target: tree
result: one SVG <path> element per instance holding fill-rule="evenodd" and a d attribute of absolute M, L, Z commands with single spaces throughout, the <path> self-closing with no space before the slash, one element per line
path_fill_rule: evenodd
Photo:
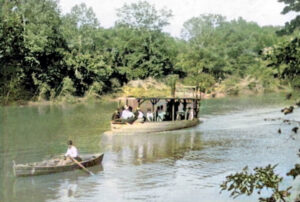
<path fill-rule="evenodd" d="M 68 47 L 71 49 L 76 49 L 83 52 L 88 52 L 95 51 L 95 47 L 97 43 L 96 35 L 100 26 L 100 25 L 92 8 L 89 8 L 83 3 L 79 5 L 75 5 L 71 10 L 71 12 L 62 17 L 62 32 L 64 36 L 68 43 Z"/>
<path fill-rule="evenodd" d="M 17 97 L 21 97 L 21 93 L 23 89 L 21 84 L 23 83 L 24 79 L 24 71 L 23 66 L 26 65 L 24 58 L 28 51 L 24 44 L 23 25 L 21 16 L 16 12 L 12 9 L 16 4 L 6 2 L 5 4 L 1 1 L 2 5 L 0 15 L 0 101 L 3 100 L 6 105 L 10 99 L 16 99 Z"/>
<path fill-rule="evenodd" d="M 269 61 L 269 66 L 270 66 L 277 70 L 277 74 L 278 74 L 280 78 L 286 79 L 295 87 L 300 88 L 300 47 L 300 38 L 298 37 L 297 37 L 290 41 L 285 41 L 281 44 L 270 49 L 265 52 L 265 56 Z"/>
<path fill-rule="evenodd" d="M 289 22 L 286 23 L 284 29 L 281 30 L 277 33 L 281 35 L 287 34 L 290 34 L 294 32 L 296 29 L 300 28 L 300 17 L 298 14 L 296 17 Z M 300 1 L 298 0 L 278 0 L 278 1 L 286 4 L 286 5 L 281 13 L 284 14 L 286 14 L 290 12 L 300 12 Z"/>
<path fill-rule="evenodd" d="M 117 15 L 119 18 L 117 22 L 117 24 L 121 25 L 125 25 L 130 27 L 133 28 L 138 28 L 150 30 L 161 30 L 166 26 L 169 24 L 169 19 L 172 15 L 172 11 L 166 9 L 156 10 L 154 6 L 150 4 L 146 1 L 138 1 L 137 3 L 127 4 L 125 3 L 123 7 L 117 10 Z"/>
<path fill-rule="evenodd" d="M 25 43 L 25 47 L 29 50 L 27 55 L 24 58 L 28 66 L 25 72 L 26 78 L 25 85 L 27 89 L 37 95 L 44 91 L 46 98 L 50 96 L 50 89 L 54 89 L 56 95 L 58 94 L 59 88 L 67 70 L 66 66 L 63 64 L 64 52 L 66 48 L 66 43 L 64 38 L 60 31 L 61 23 L 60 15 L 57 2 L 53 0 L 37 1 L 39 0 L 29 0 L 25 1 L 20 1 L 17 5 L 17 11 L 22 16 L 24 32 L 23 32 Z"/>
<path fill-rule="evenodd" d="M 216 28 L 220 26 L 224 23 L 225 23 L 226 18 L 224 16 L 211 14 L 204 14 L 206 15 L 201 15 L 198 17 L 194 17 L 185 22 L 184 22 L 182 31 L 181 32 L 182 37 L 186 40 L 193 40 L 193 42 L 199 42 L 201 43 L 196 45 L 200 46 L 199 45 L 204 47 L 206 42 L 212 39 L 211 36 L 212 32 L 214 32 Z"/>
<path fill-rule="evenodd" d="M 235 74 L 244 78 L 250 68 L 255 67 L 262 68 L 258 59 L 261 50 L 266 46 L 273 45 L 279 38 L 274 34 L 276 28 L 270 27 L 261 27 L 254 23 L 248 22 L 241 18 L 227 22 L 223 16 L 208 14 L 210 15 L 202 15 L 196 18 L 195 17 L 185 22 L 182 32 L 188 44 L 188 48 L 184 49 L 178 56 L 176 65 L 181 66 L 188 75 L 192 75 L 206 73 L 214 76 L 217 80 L 225 78 L 225 76 Z"/>
<path fill-rule="evenodd" d="M 297 17 L 289 22 L 287 22 L 284 28 L 277 33 L 280 35 L 288 34 L 292 36 L 292 39 L 287 39 L 266 51 L 265 50 L 265 55 L 269 62 L 269 66 L 278 71 L 277 72 L 278 77 L 285 79 L 290 83 L 293 87 L 300 88 L 300 50 L 300 40 L 299 35 L 300 21 L 300 17 L 298 14 Z M 300 0 L 278 0 L 286 4 L 286 6 L 281 13 L 285 14 L 292 11 L 296 12 L 300 11 Z M 292 35 L 294 32 L 294 36 Z"/>
<path fill-rule="evenodd" d="M 173 64 L 176 56 L 176 49 L 173 49 L 175 41 L 169 36 L 158 31 L 146 30 L 139 30 L 126 27 L 119 27 L 113 30 L 112 30 L 114 37 L 109 48 L 111 57 L 110 62 L 112 64 L 114 71 L 114 76 L 119 77 L 123 83 L 133 79 L 144 79 L 148 77 L 160 78 L 169 74 L 175 73 L 179 70 L 176 70 Z"/>
<path fill-rule="evenodd" d="M 116 36 L 113 51 L 114 49 L 116 63 L 118 72 L 121 78 L 125 76 L 124 80 L 129 80 L 138 78 L 143 79 L 149 77 L 149 76 L 157 78 L 168 75 L 169 74 L 176 73 L 174 68 L 173 61 L 176 56 L 175 50 L 170 47 L 174 47 L 175 41 L 168 35 L 162 32 L 162 29 L 169 24 L 168 20 L 172 16 L 171 11 L 163 9 L 157 11 L 154 6 L 145 1 L 138 1 L 137 3 L 125 4 L 122 8 L 118 9 L 117 15 L 119 18 L 116 24 L 116 30 L 114 30 Z"/>

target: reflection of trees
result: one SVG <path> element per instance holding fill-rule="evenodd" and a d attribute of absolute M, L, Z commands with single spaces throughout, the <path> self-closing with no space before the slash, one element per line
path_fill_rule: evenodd
<path fill-rule="evenodd" d="M 103 136 L 102 141 L 108 151 L 109 150 L 118 153 L 120 161 L 124 161 L 128 158 L 135 164 L 144 163 L 166 158 L 168 158 L 176 160 L 184 157 L 184 153 L 192 150 L 201 150 L 203 146 L 201 139 L 201 135 L 193 131 L 186 131 L 182 132 L 171 133 L 151 134 L 143 134 L 131 136 L 122 135 L 112 136 Z"/>

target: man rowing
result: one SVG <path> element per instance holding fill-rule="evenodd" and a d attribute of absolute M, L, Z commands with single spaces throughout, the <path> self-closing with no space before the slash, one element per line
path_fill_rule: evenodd
<path fill-rule="evenodd" d="M 68 149 L 65 155 L 64 156 L 66 160 L 67 157 L 71 157 L 77 160 L 77 161 L 81 161 L 81 158 L 79 157 L 77 148 L 74 146 L 72 140 L 69 140 L 68 143 Z"/>
<path fill-rule="evenodd" d="M 68 164 L 73 162 L 72 158 L 78 161 L 82 161 L 82 160 L 79 156 L 78 150 L 77 149 L 73 144 L 72 140 L 69 140 L 67 144 L 68 144 L 68 149 L 64 156 L 64 159 L 58 163 L 60 164 L 58 165 L 63 165 Z"/>

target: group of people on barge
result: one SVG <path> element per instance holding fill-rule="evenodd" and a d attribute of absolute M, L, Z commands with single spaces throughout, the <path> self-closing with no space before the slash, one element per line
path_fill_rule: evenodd
<path fill-rule="evenodd" d="M 149 107 L 146 112 L 143 112 L 138 106 L 133 112 L 133 108 L 130 106 L 126 105 L 120 108 L 119 108 L 113 113 L 112 118 L 112 122 L 115 123 L 127 123 L 131 124 L 134 123 L 155 122 L 167 121 L 176 120 L 193 120 L 196 115 L 195 109 L 192 109 L 192 107 L 189 107 L 184 110 L 185 109 L 179 109 L 179 105 L 175 101 L 174 105 L 174 109 L 172 109 L 171 105 L 167 105 L 165 111 L 163 105 L 160 105 L 155 108 L 157 109 L 152 111 Z M 173 110 L 174 110 L 174 113 L 172 117 L 172 114 Z"/>

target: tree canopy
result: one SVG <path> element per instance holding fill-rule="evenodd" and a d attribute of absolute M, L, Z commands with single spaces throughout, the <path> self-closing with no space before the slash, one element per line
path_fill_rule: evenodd
<path fill-rule="evenodd" d="M 262 27 L 252 22 L 248 22 L 241 18 L 229 21 L 224 16 L 212 14 L 202 15 L 187 20 L 183 26 L 181 39 L 175 38 L 164 32 L 164 28 L 168 25 L 173 13 L 169 10 L 163 9 L 159 10 L 145 0 L 130 4 L 125 3 L 121 8 L 117 10 L 118 16 L 115 26 L 107 29 L 102 27 L 93 10 L 84 4 L 74 6 L 69 13 L 63 15 L 60 11 L 56 0 L 28 0 L 10 1 L 0 0 L 0 100 L 7 104 L 10 100 L 31 99 L 53 99 L 65 96 L 78 96 L 93 95 L 100 96 L 104 93 L 112 92 L 131 80 L 152 77 L 163 80 L 170 75 L 177 75 L 182 81 L 193 85 L 197 85 L 203 90 L 230 76 L 237 76 L 242 78 L 251 75 L 271 79 L 275 77 L 297 81 L 299 77 L 299 32 L 293 28 L 292 40 L 285 36 L 279 36 L 274 33 L 281 28 L 269 26 Z M 299 11 L 299 1 L 280 1 L 288 4 L 283 13 L 291 11 Z M 267 66 L 272 67 L 272 72 L 268 70 Z M 286 25 L 287 30 L 292 30 Z"/>
<path fill-rule="evenodd" d="M 172 18 L 172 12 L 169 10 L 165 9 L 157 10 L 154 6 L 150 4 L 146 1 L 139 1 L 136 3 L 129 4 L 125 3 L 121 8 L 117 10 L 117 16 L 120 18 L 117 20 L 117 24 L 124 25 L 126 25 L 132 28 L 139 28 L 151 30 L 162 30 L 165 26 L 169 25 L 169 20 L 171 16 Z"/>
<path fill-rule="evenodd" d="M 290 12 L 296 12 L 296 13 L 300 12 L 300 1 L 298 0 L 278 0 L 278 1 L 283 3 L 286 4 L 282 12 L 282 14 L 286 14 Z M 286 23 L 284 29 L 281 30 L 277 33 L 280 34 L 290 34 L 294 32 L 295 30 L 300 28 L 300 17 L 298 14 L 296 17 L 289 22 Z"/>

